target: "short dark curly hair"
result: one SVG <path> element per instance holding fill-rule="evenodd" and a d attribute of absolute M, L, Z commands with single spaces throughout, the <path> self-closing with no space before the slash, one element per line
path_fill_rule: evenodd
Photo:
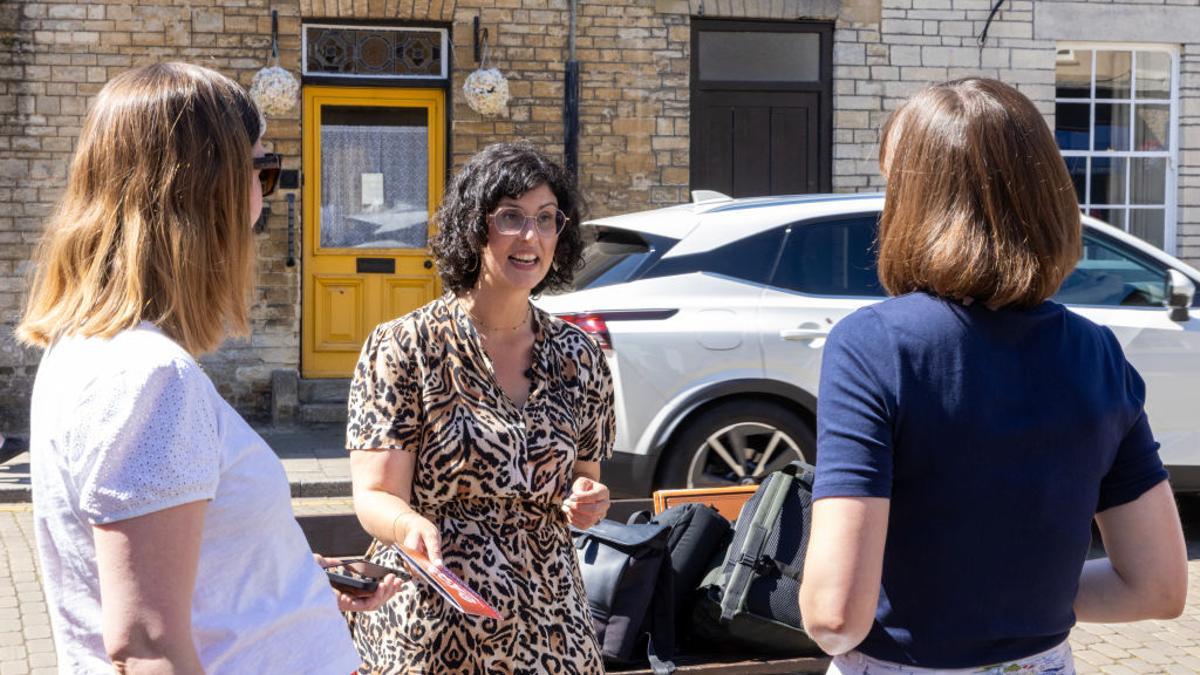
<path fill-rule="evenodd" d="M 431 244 L 444 287 L 457 294 L 473 288 L 478 281 L 481 252 L 488 242 L 487 216 L 496 209 L 504 197 L 517 198 L 544 183 L 551 189 L 569 221 L 558 236 L 553 263 L 546 276 L 531 292 L 535 296 L 547 290 L 569 289 L 576 272 L 582 264 L 584 241 L 579 227 L 585 205 L 571 177 L 557 164 L 527 141 L 496 143 L 488 146 L 471 158 L 453 178 L 435 217 L 438 229 Z"/>

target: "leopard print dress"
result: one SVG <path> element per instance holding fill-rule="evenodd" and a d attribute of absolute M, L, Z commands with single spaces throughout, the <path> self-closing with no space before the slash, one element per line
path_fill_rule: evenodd
<path fill-rule="evenodd" d="M 411 577 L 381 610 L 354 615 L 352 630 L 366 673 L 603 673 L 603 666 L 562 504 L 570 490 L 574 461 L 599 461 L 611 453 L 615 428 L 612 378 L 601 350 L 583 331 L 533 308 L 534 334 L 531 392 L 525 405 L 519 409 L 495 382 L 492 365 L 467 314 L 449 294 L 401 318 L 379 325 L 368 338 L 357 364 L 350 393 L 347 448 L 416 452 L 412 506 L 440 528 L 444 562 L 501 613 L 499 621 L 464 615 L 450 607 L 424 583 Z M 393 550 L 380 546 L 372 561 L 395 568 L 404 567 Z"/>

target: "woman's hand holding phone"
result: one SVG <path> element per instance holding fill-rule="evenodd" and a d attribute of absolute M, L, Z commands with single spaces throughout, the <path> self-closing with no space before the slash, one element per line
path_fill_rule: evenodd
<path fill-rule="evenodd" d="M 364 595 L 357 595 L 337 588 L 333 588 L 338 604 L 339 610 L 345 612 L 353 611 L 357 612 L 372 611 L 376 610 L 389 600 L 400 588 L 402 583 L 394 574 L 388 574 L 377 581 L 377 585 L 372 593 Z M 325 558 L 314 553 L 314 558 L 318 564 L 323 569 L 339 565 L 341 560 Z"/>

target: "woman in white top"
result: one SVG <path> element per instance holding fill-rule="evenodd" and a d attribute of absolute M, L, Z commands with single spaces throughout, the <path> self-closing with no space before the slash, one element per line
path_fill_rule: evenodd
<path fill-rule="evenodd" d="M 279 157 L 265 155 L 260 141 L 263 119 L 243 90 L 230 79 L 202 67 L 173 63 L 143 67 L 119 75 L 103 87 L 85 121 L 65 193 L 36 253 L 36 273 L 18 337 L 27 344 L 45 348 L 32 398 L 31 446 L 36 537 L 61 670 L 72 673 L 145 672 L 198 673 L 302 672 L 347 675 L 360 664 L 339 610 L 373 610 L 394 593 L 399 583 L 389 577 L 372 598 L 357 600 L 332 591 L 292 514 L 287 478 L 275 454 L 218 394 L 194 357 L 217 348 L 227 329 L 246 335 L 253 256 L 252 226 L 278 173 Z"/>

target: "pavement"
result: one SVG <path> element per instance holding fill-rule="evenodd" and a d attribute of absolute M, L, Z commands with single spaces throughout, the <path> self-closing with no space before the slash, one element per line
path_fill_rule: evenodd
<path fill-rule="evenodd" d="M 57 672 L 53 643 L 36 557 L 29 496 L 28 453 L 21 453 L 0 465 L 0 675 L 26 674 L 47 675 Z M 1189 548 L 1189 594 L 1184 616 L 1172 621 L 1147 621 L 1117 625 L 1079 624 L 1070 637 L 1078 672 L 1112 675 L 1147 673 L 1200 674 L 1200 497 L 1179 497 L 1179 504 Z M 263 434 L 280 455 L 292 486 L 293 508 L 298 517 L 350 514 L 352 510 L 349 495 L 349 461 L 341 445 L 341 427 L 308 429 L 264 430 Z"/>
<path fill-rule="evenodd" d="M 256 429 L 281 459 L 288 476 L 293 498 L 316 497 L 345 497 L 351 494 L 348 456 L 344 446 L 344 425 L 324 425 L 306 427 L 262 428 Z M 28 451 L 22 450 L 6 459 L 0 459 L 0 504 L 31 502 Z"/>

